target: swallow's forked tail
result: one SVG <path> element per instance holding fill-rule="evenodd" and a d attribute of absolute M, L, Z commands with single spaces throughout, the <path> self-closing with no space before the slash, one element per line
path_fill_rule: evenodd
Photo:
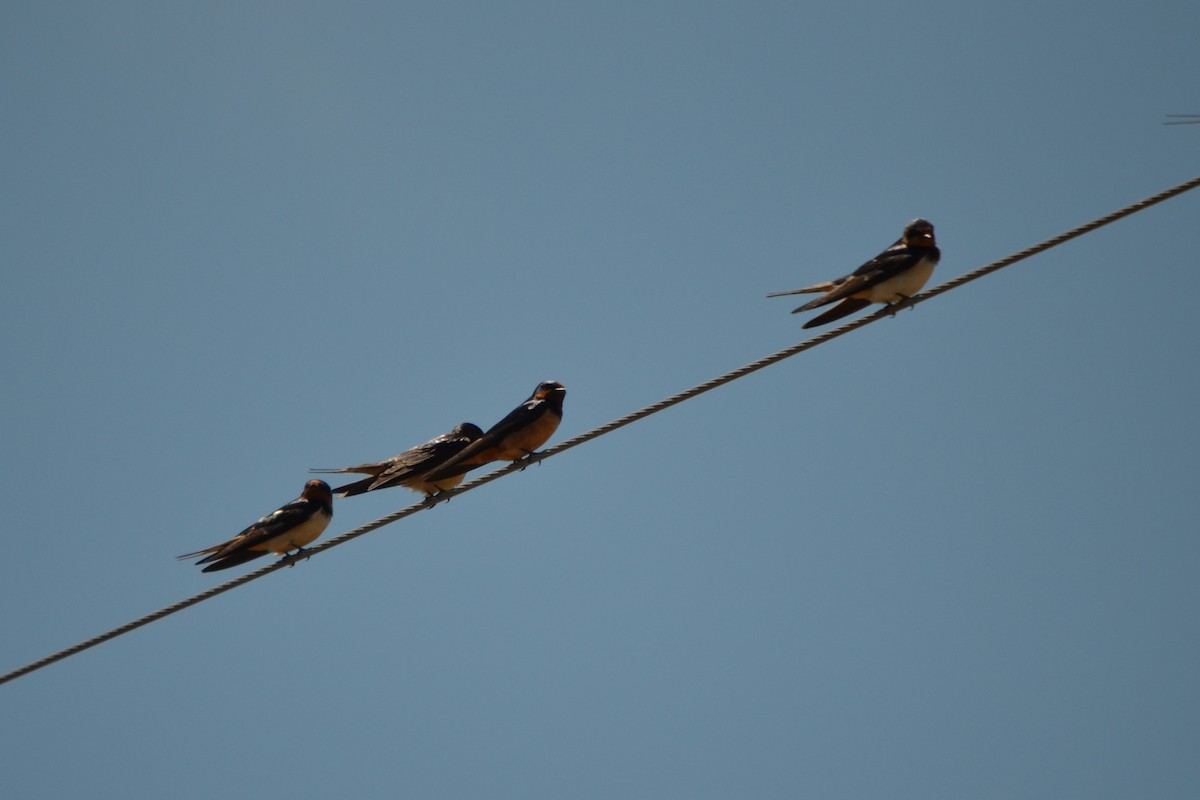
<path fill-rule="evenodd" d="M 768 294 L 767 297 L 770 298 L 793 295 L 828 291 L 833 285 L 827 282 L 803 288 L 793 290 L 783 291 Z"/>
<path fill-rule="evenodd" d="M 801 327 L 807 329 L 826 324 L 846 316 L 870 305 L 870 301 L 858 298 L 845 298 L 842 302 L 807 322 Z M 792 313 L 803 310 L 811 310 L 812 304 L 808 306 L 803 306 Z"/>
<path fill-rule="evenodd" d="M 369 476 L 369 477 L 343 485 L 332 490 L 332 494 L 336 497 L 344 498 L 359 495 L 371 490 L 373 483 L 377 480 L 375 476 Z"/>
<path fill-rule="evenodd" d="M 207 573 L 227 569 L 247 562 L 268 554 L 266 550 L 240 550 L 223 557 L 205 567 L 201 572 Z"/>

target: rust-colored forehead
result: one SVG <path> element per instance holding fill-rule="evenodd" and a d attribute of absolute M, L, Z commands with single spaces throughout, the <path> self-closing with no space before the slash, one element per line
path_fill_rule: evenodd
<path fill-rule="evenodd" d="M 554 393 L 559 392 L 565 393 L 565 387 L 561 384 L 555 381 L 545 381 L 538 385 L 535 390 L 534 395 L 537 399 L 542 399 L 549 396 Z"/>
<path fill-rule="evenodd" d="M 314 479 L 307 482 L 304 487 L 302 497 L 309 498 L 316 496 L 323 496 L 332 497 L 332 492 L 330 486 L 323 480 Z"/>

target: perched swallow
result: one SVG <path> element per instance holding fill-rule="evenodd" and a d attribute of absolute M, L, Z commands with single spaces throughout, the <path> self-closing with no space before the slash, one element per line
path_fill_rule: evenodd
<path fill-rule="evenodd" d="M 425 473 L 441 465 L 484 435 L 479 427 L 470 423 L 462 423 L 450 431 L 383 461 L 358 465 L 339 469 L 319 469 L 310 471 L 321 473 L 355 473 L 366 474 L 371 476 L 333 489 L 334 496 L 348 497 L 379 489 L 401 486 L 431 496 L 437 492 L 455 487 L 463 480 L 461 474 L 435 482 L 424 480 Z"/>
<path fill-rule="evenodd" d="M 528 399 L 458 454 L 424 476 L 424 481 L 435 482 L 458 476 L 487 463 L 503 460 L 516 461 L 533 453 L 551 437 L 561 421 L 566 389 L 559 382 L 547 381 L 539 384 Z"/>
<path fill-rule="evenodd" d="M 179 556 L 181 560 L 203 555 L 197 564 L 212 563 L 201 571 L 210 572 L 236 566 L 269 553 L 285 554 L 294 549 L 300 552 L 323 532 L 332 518 L 332 494 L 328 484 L 320 480 L 310 480 L 305 485 L 300 497 L 259 520 L 229 540 L 205 549 Z"/>
<path fill-rule="evenodd" d="M 841 300 L 840 304 L 805 323 L 802 328 L 811 328 L 839 319 L 872 303 L 884 303 L 890 306 L 907 300 L 918 293 L 931 276 L 940 258 L 940 252 L 935 242 L 933 224 L 923 219 L 917 219 L 908 224 L 900 238 L 883 252 L 848 275 L 805 288 L 769 294 L 768 297 L 821 292 L 822 296 L 793 310 L 794 313 L 811 310 Z"/>

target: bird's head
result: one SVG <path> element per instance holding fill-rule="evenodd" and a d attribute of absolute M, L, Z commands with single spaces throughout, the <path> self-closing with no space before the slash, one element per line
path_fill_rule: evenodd
<path fill-rule="evenodd" d="M 532 394 L 531 399 L 544 400 L 548 398 L 555 397 L 561 398 L 565 397 L 566 391 L 565 387 L 561 384 L 555 381 L 544 381 L 537 386 Z"/>
<path fill-rule="evenodd" d="M 465 422 L 456 426 L 451 432 L 459 438 L 464 438 L 470 442 L 474 442 L 483 436 L 483 432 L 476 424 Z"/>
<path fill-rule="evenodd" d="M 325 481 L 315 479 L 309 481 L 305 484 L 300 498 L 320 502 L 327 505 L 332 503 L 333 496 L 331 488 Z"/>
<path fill-rule="evenodd" d="M 933 224 L 926 220 L 919 218 L 909 223 L 904 230 L 903 242 L 907 247 L 931 247 L 936 245 Z"/>

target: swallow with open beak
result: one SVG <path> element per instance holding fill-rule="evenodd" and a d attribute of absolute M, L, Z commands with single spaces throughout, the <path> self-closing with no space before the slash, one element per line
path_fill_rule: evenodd
<path fill-rule="evenodd" d="M 940 258 L 940 251 L 936 245 L 933 225 L 925 219 L 916 219 L 907 225 L 901 237 L 892 245 L 849 275 L 800 289 L 769 294 L 770 297 L 819 292 L 822 296 L 795 309 L 792 313 L 807 311 L 839 301 L 837 305 L 805 323 L 802 328 L 811 328 L 834 321 L 874 303 L 883 303 L 891 306 L 902 305 L 919 292 L 929 279 Z"/>
<path fill-rule="evenodd" d="M 379 489 L 401 486 L 431 496 L 440 491 L 456 487 L 462 480 L 462 474 L 435 481 L 425 481 L 425 474 L 458 454 L 469 445 L 485 435 L 479 427 L 471 423 L 461 423 L 450 431 L 383 461 L 358 465 L 339 469 L 319 469 L 310 471 L 322 473 L 352 473 L 365 474 L 369 477 L 332 489 L 334 496 L 348 497 Z"/>
<path fill-rule="evenodd" d="M 300 497 L 259 520 L 229 540 L 199 551 L 178 556 L 181 560 L 205 555 L 196 564 L 210 564 L 201 571 L 208 572 L 226 569 L 249 561 L 271 552 L 282 555 L 294 550 L 302 553 L 304 546 L 318 538 L 328 525 L 332 517 L 332 493 L 328 484 L 320 480 L 310 480 L 305 485 Z"/>
<path fill-rule="evenodd" d="M 561 422 L 566 388 L 556 381 L 546 381 L 539 384 L 530 397 L 475 441 L 440 466 L 427 473 L 423 479 L 431 483 L 462 475 L 475 468 L 491 462 L 504 460 L 517 461 L 530 455 L 549 439 Z"/>

